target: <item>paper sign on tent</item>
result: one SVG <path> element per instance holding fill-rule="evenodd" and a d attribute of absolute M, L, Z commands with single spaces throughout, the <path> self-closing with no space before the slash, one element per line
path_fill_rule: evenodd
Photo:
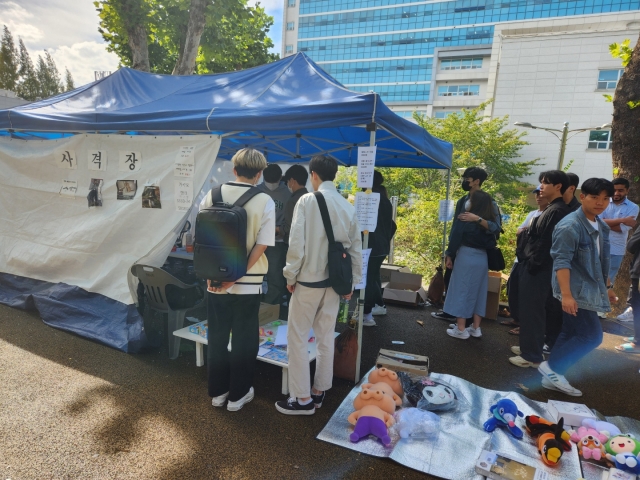
<path fill-rule="evenodd" d="M 439 205 L 439 221 L 447 222 L 452 220 L 454 215 L 455 206 L 453 200 L 440 200 Z"/>
<path fill-rule="evenodd" d="M 376 154 L 376 146 L 358 147 L 357 166 L 357 187 L 362 188 L 371 188 L 373 185 L 373 178 Z"/>
<path fill-rule="evenodd" d="M 88 169 L 92 171 L 107 171 L 107 151 L 101 150 L 88 150 Z"/>
<path fill-rule="evenodd" d="M 179 149 L 175 162 L 174 177 L 184 177 L 189 178 L 193 177 L 195 168 L 195 146 L 184 146 Z"/>
<path fill-rule="evenodd" d="M 141 152 L 137 151 L 119 151 L 119 171 L 133 172 L 141 170 L 142 160 Z"/>
<path fill-rule="evenodd" d="M 69 169 L 77 169 L 77 158 L 74 150 L 63 150 L 56 152 L 55 157 L 58 168 Z"/>
<path fill-rule="evenodd" d="M 362 278 L 361 283 L 357 284 L 354 288 L 355 290 L 362 289 L 366 288 L 366 280 L 367 276 L 368 264 L 369 259 L 372 249 L 366 249 L 362 251 Z"/>
<path fill-rule="evenodd" d="M 60 191 L 60 195 L 63 196 L 74 198 L 76 194 L 77 190 L 77 181 L 63 180 L 63 182 Z"/>
<path fill-rule="evenodd" d="M 355 198 L 355 207 L 358 221 L 361 231 L 374 232 L 377 226 L 377 220 L 380 201 L 380 193 L 372 193 L 368 194 L 364 192 L 357 192 Z"/>
<path fill-rule="evenodd" d="M 189 179 L 176 179 L 174 183 L 175 185 L 175 203 L 177 211 L 187 211 L 191 208 L 193 201 L 193 180 Z"/>

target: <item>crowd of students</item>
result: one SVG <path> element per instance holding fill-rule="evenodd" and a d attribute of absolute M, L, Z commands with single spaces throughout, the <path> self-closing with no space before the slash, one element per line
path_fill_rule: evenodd
<path fill-rule="evenodd" d="M 627 310 L 619 319 L 633 318 L 636 335 L 615 348 L 623 352 L 640 353 L 640 346 L 634 342 L 640 332 L 640 293 L 638 287 L 640 272 L 640 229 L 627 241 L 628 233 L 636 223 L 639 207 L 627 199 L 629 182 L 621 177 L 611 181 L 600 178 L 590 178 L 582 183 L 580 201 L 574 196 L 580 182 L 577 175 L 553 169 L 539 175 L 540 184 L 534 191 L 538 209 L 531 212 L 517 230 L 516 260 L 507 285 L 513 330 L 509 332 L 519 336 L 519 346 L 510 347 L 515 356 L 508 359 L 513 365 L 524 368 L 537 368 L 542 375 L 542 387 L 574 396 L 581 396 L 582 392 L 571 385 L 564 376 L 571 367 L 602 342 L 601 317 L 611 310 L 611 303 L 617 301 L 612 287 L 626 250 L 632 253 L 631 278 Z M 436 318 L 456 320 L 447 331 L 447 335 L 464 340 L 473 337 L 481 337 L 480 322 L 486 311 L 487 274 L 488 270 L 487 251 L 494 248 L 501 229 L 499 210 L 489 195 L 480 189 L 488 174 L 483 169 L 474 167 L 463 172 L 462 188 L 469 193 L 458 201 L 446 253 L 445 283 L 447 290 L 443 311 L 431 313 Z"/>

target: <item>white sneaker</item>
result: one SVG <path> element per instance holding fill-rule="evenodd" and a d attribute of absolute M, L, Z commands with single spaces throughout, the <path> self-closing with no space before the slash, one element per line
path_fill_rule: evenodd
<path fill-rule="evenodd" d="M 511 346 L 510 348 L 511 352 L 515 354 L 516 355 L 521 355 L 521 350 L 520 346 Z"/>
<path fill-rule="evenodd" d="M 363 326 L 369 327 L 376 326 L 377 326 L 377 324 L 373 318 L 363 318 Z"/>
<path fill-rule="evenodd" d="M 454 328 L 448 329 L 446 332 L 449 336 L 460 339 L 468 339 L 470 336 L 469 330 L 465 329 L 461 331 L 456 327 Z"/>
<path fill-rule="evenodd" d="M 633 320 L 633 311 L 632 307 L 627 307 L 627 309 L 621 314 L 617 316 L 617 320 L 623 322 L 632 322 Z"/>
<path fill-rule="evenodd" d="M 250 402 L 254 397 L 254 390 L 252 386 L 248 393 L 243 397 L 239 400 L 234 402 L 229 401 L 227 405 L 227 411 L 237 411 L 241 409 L 245 404 Z"/>
<path fill-rule="evenodd" d="M 372 315 L 376 316 L 385 315 L 387 314 L 387 310 L 385 306 L 378 306 L 376 303 L 372 309 Z"/>
<path fill-rule="evenodd" d="M 547 361 L 543 361 L 538 368 L 538 371 L 543 375 L 542 386 L 545 388 L 558 391 L 568 395 L 577 397 L 582 396 L 582 392 L 569 384 L 565 377 L 554 372 L 549 366 Z"/>
<path fill-rule="evenodd" d="M 475 328 L 472 326 L 471 326 L 466 329 L 472 337 L 478 338 L 482 337 L 481 327 L 480 329 L 480 327 L 476 328 Z"/>
<path fill-rule="evenodd" d="M 229 392 L 225 393 L 225 394 L 212 398 L 212 406 L 216 407 L 220 407 L 224 406 L 225 403 L 229 394 Z"/>

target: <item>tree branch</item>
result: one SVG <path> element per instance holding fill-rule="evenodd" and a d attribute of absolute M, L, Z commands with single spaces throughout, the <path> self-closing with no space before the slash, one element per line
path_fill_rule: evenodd
<path fill-rule="evenodd" d="M 175 75 L 190 75 L 194 73 L 195 69 L 197 55 L 201 37 L 204 30 L 206 18 L 205 15 L 207 0 L 191 0 L 189 15 L 189 20 L 185 37 L 184 46 L 180 53 L 178 60 L 172 74 Z"/>

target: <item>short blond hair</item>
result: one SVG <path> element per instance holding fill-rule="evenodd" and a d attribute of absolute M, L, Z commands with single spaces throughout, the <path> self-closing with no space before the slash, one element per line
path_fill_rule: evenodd
<path fill-rule="evenodd" d="M 238 176 L 249 178 L 253 178 L 267 167 L 267 161 L 263 154 L 252 148 L 245 148 L 238 151 L 232 158 L 232 163 Z"/>

